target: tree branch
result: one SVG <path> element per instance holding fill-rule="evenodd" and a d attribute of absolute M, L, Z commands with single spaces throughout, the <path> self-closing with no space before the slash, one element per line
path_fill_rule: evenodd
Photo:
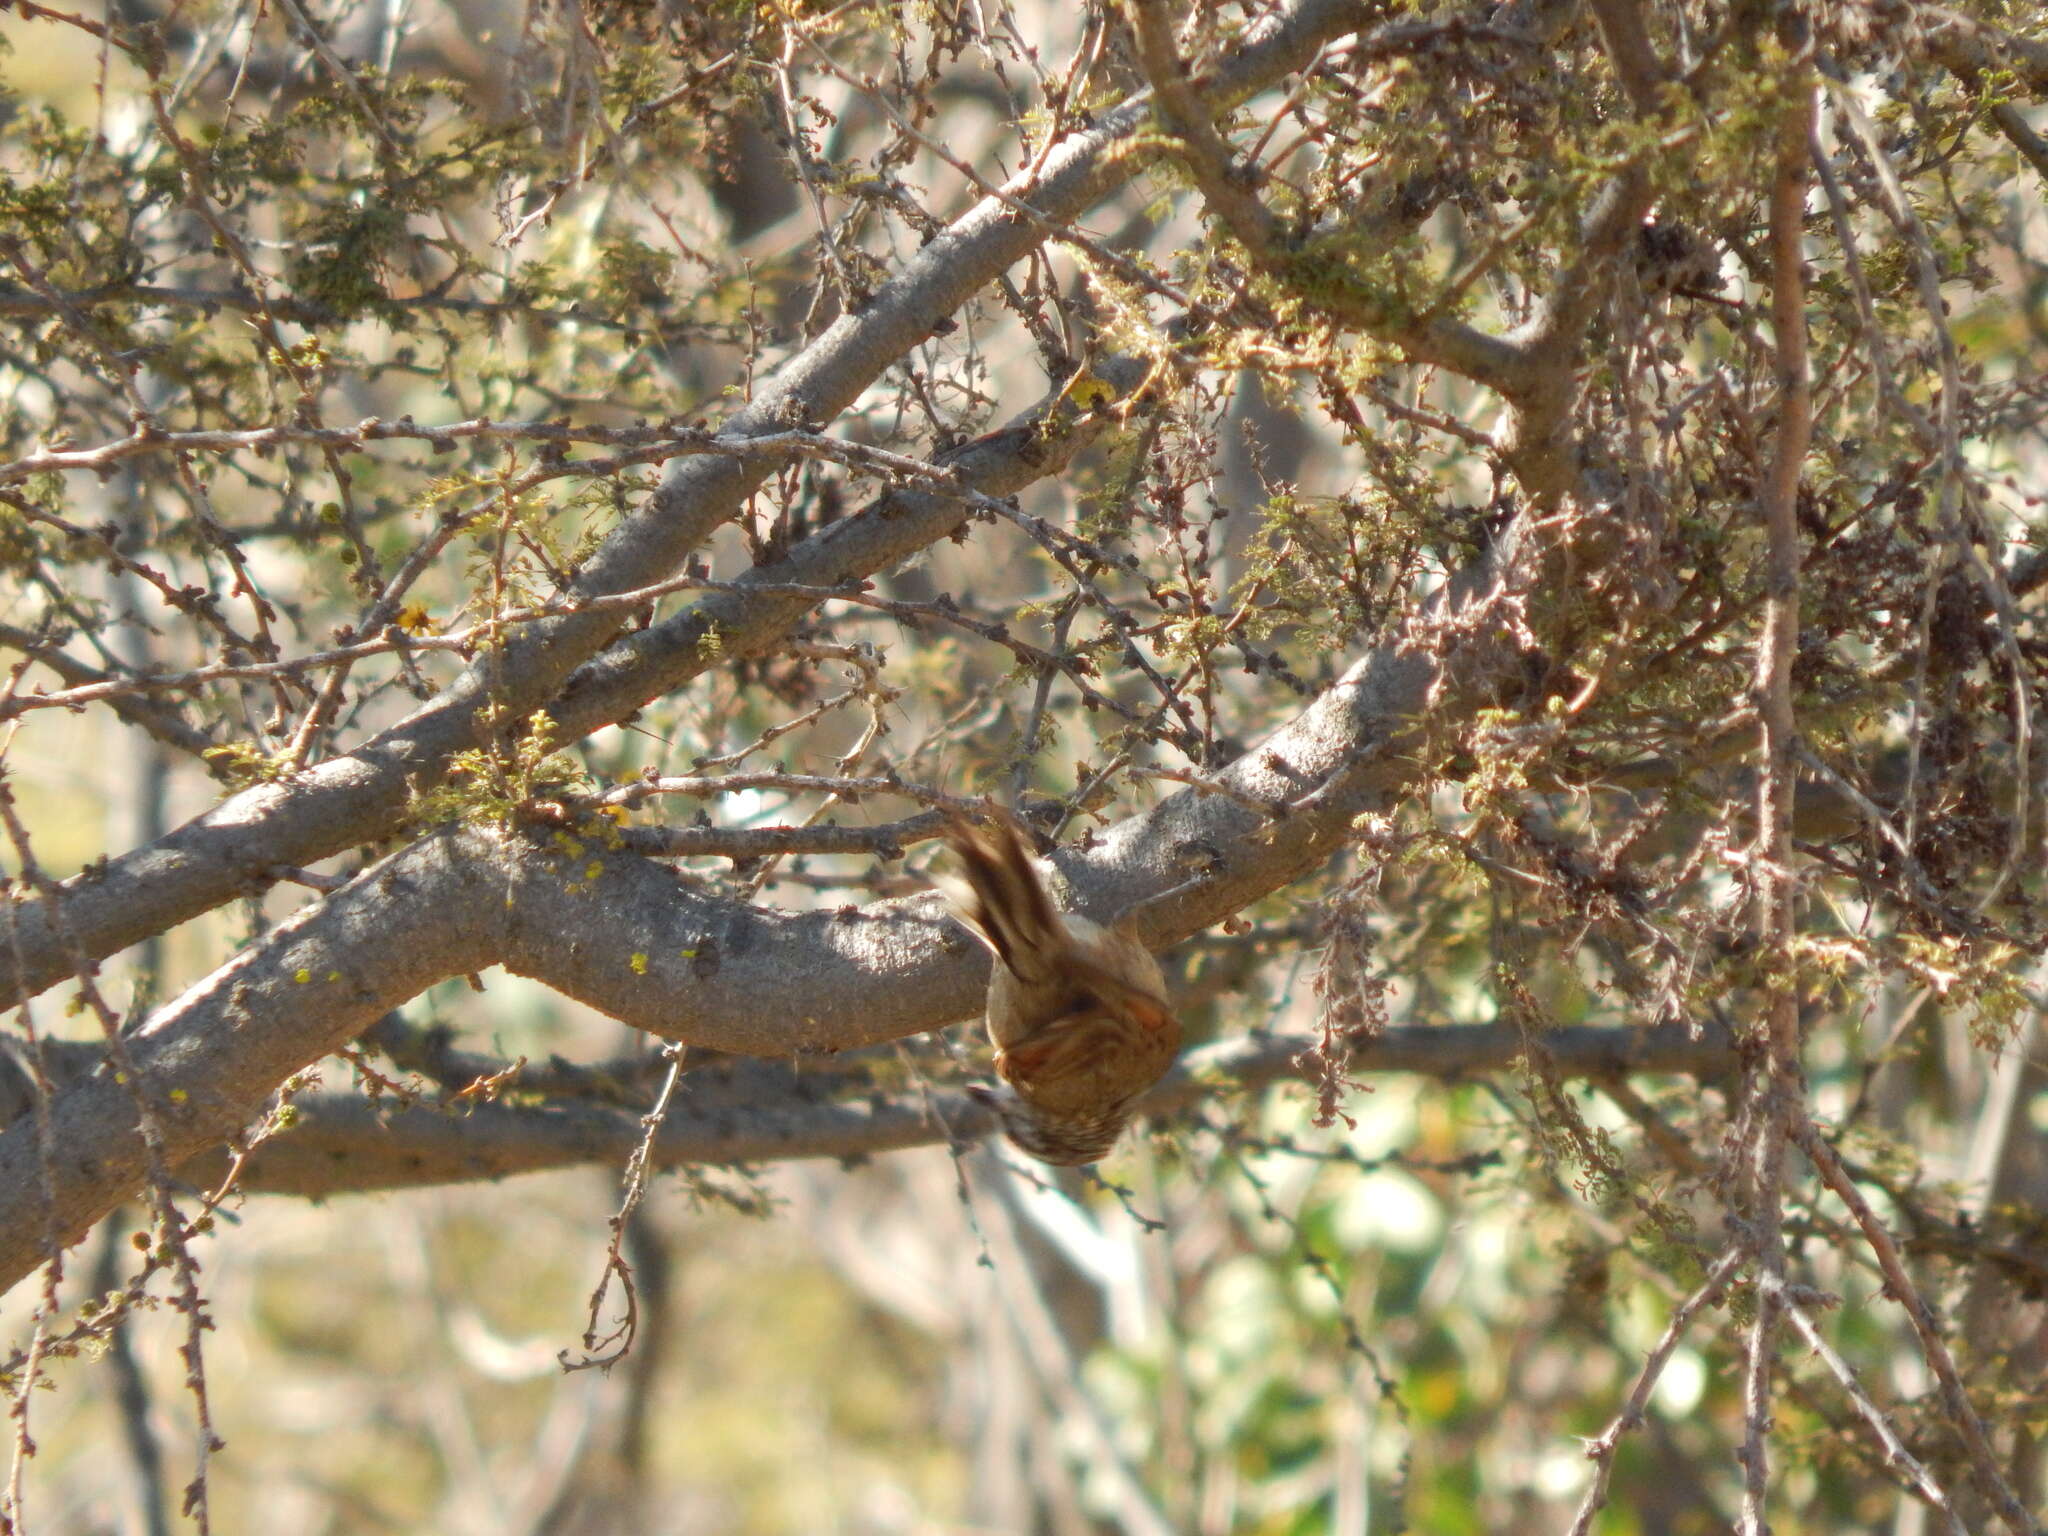
<path fill-rule="evenodd" d="M 306 909 L 153 1016 L 131 1043 L 147 1094 L 161 1106 L 166 1159 L 175 1164 L 239 1133 L 278 1085 L 435 981 L 501 963 L 650 1033 L 739 1055 L 807 1057 L 927 1031 L 980 1010 L 989 961 L 930 896 L 800 914 L 777 913 L 707 895 L 659 864 L 559 829 L 540 836 L 450 829 L 413 844 Z M 1162 948 L 1300 878 L 1344 843 L 1354 818 L 1418 776 L 1426 715 L 1460 717 L 1487 702 L 1518 660 L 1488 617 L 1503 578 L 1455 584 L 1432 653 L 1393 645 L 1371 652 L 1288 725 L 1215 775 L 1052 859 L 1074 907 L 1102 918 L 1125 912 L 1148 945 Z M 69 1241 L 141 1183 L 143 1166 L 131 1097 L 96 1078 L 61 1091 L 52 1106 L 54 1157 L 43 1166 L 29 1121 L 0 1136 L 0 1284 L 11 1284 L 43 1257 L 39 1235 L 54 1226 Z M 1200 848 L 1206 872 L 1188 881 L 1182 854 Z"/>
<path fill-rule="evenodd" d="M 459 1107 L 381 1104 L 355 1092 L 299 1098 L 294 1126 L 262 1144 L 244 1165 L 239 1186 L 251 1192 L 316 1198 L 346 1193 L 468 1182 L 579 1165 L 621 1166 L 644 1134 L 638 1112 L 630 1108 L 582 1100 L 533 1107 L 487 1104 Z M 755 1096 L 741 1100 L 687 1076 L 651 1150 L 655 1166 L 757 1163 L 813 1158 L 856 1159 L 912 1147 L 977 1140 L 997 1129 L 992 1112 L 964 1094 L 859 1094 L 827 1098 L 837 1084 L 793 1069 L 771 1088 L 762 1073 L 748 1075 Z M 1711 1079 L 1734 1070 L 1732 1043 L 1719 1032 L 1696 1042 L 1683 1027 L 1661 1026 L 1649 1030 L 1567 1027 L 1544 1037 L 1560 1077 L 1610 1077 L 1616 1073 L 1677 1073 Z M 1191 1052 L 1142 1102 L 1140 1114 L 1160 1122 L 1218 1096 L 1254 1091 L 1286 1078 L 1306 1078 L 1297 1062 L 1316 1040 L 1266 1036 L 1226 1040 Z M 1490 1026 L 1394 1028 L 1355 1047 L 1343 1061 L 1345 1072 L 1414 1074 L 1453 1080 L 1509 1069 L 1527 1048 L 1519 1030 Z M 226 1170 L 226 1154 L 212 1151 L 184 1165 L 182 1177 L 211 1187 Z"/>
<path fill-rule="evenodd" d="M 265 871 L 278 864 L 304 865 L 395 831 L 411 793 L 440 781 L 455 754 L 482 742 L 487 714 L 520 721 L 553 698 L 570 673 L 616 635 L 624 615 L 597 612 L 555 619 L 526 630 L 419 711 L 349 753 L 280 783 L 251 788 L 152 844 L 66 885 L 60 912 L 30 902 L 17 915 L 18 944 L 0 958 L 0 997 L 31 995 L 68 975 L 73 951 L 98 959 L 269 882 Z M 933 335 L 954 311 L 1046 239 L 1043 227 L 993 197 L 982 201 L 920 249 L 858 312 L 844 314 L 724 424 L 725 433 L 748 436 L 832 419 L 901 356 Z M 669 573 L 735 512 L 771 471 L 766 462 L 706 457 L 674 462 L 646 503 L 610 533 L 578 573 L 576 592 L 596 596 L 647 585 Z M 1140 171 L 1148 157 L 1133 148 L 1150 108 L 1141 98 L 1109 112 L 1004 189 L 1050 220 L 1069 220 Z M 1371 11 L 1354 0 L 1301 0 L 1261 28 L 1204 85 L 1208 100 L 1230 105 L 1306 64 L 1324 42 L 1356 27 Z"/>
<path fill-rule="evenodd" d="M 1796 733 L 1792 671 L 1798 645 L 1801 550 L 1796 504 L 1812 429 L 1811 381 L 1808 360 L 1803 222 L 1817 94 L 1809 49 L 1802 46 L 1788 77 L 1788 102 L 1781 108 L 1770 200 L 1772 316 L 1778 390 L 1776 430 L 1760 510 L 1767 541 L 1765 623 L 1757 648 L 1755 693 L 1762 731 L 1757 835 L 1754 846 L 1757 939 L 1767 959 L 1763 1062 L 1749 1093 L 1756 1137 L 1746 1211 L 1763 1281 L 1747 1345 L 1745 1441 L 1739 1456 L 1746 1476 L 1741 1528 L 1745 1536 L 1767 1536 L 1767 1448 L 1775 1342 L 1786 1272 L 1783 1189 L 1786 1140 L 1805 1112 L 1797 964 L 1797 884 L 1793 864 Z"/>

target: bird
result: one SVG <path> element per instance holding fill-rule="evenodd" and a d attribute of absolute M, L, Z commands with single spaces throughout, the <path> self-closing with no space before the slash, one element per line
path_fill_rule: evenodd
<path fill-rule="evenodd" d="M 1101 1160 L 1117 1142 L 1137 1098 L 1166 1072 L 1178 1054 L 1183 1030 L 1170 1005 L 1160 967 L 1131 934 L 1056 908 L 1015 826 L 1005 815 L 980 826 L 956 815 L 943 832 L 961 867 L 961 875 L 933 874 L 957 916 L 995 957 L 984 1011 L 1000 1086 L 972 1084 L 967 1093 L 996 1112 L 1007 1138 L 1024 1153 L 1051 1166 L 1081 1166 Z"/>

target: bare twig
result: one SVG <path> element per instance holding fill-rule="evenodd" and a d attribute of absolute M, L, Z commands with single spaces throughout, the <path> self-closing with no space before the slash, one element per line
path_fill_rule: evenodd
<path fill-rule="evenodd" d="M 2037 1527 L 2003 1475 L 1981 1419 L 1969 1397 L 1933 1310 L 1908 1272 L 1894 1238 L 1857 1187 L 1834 1150 L 1810 1121 L 1797 1128 L 1796 1139 L 1825 1184 L 1845 1204 L 1865 1239 L 1885 1279 L 1887 1295 L 1905 1309 L 1919 1342 L 1922 1356 L 1934 1374 L 1944 1405 L 1961 1439 L 1979 1489 L 1999 1513 L 2011 1536 L 2037 1536 Z"/>
<path fill-rule="evenodd" d="M 1593 1480 L 1580 1505 L 1567 1536 L 1590 1536 L 1594 1519 L 1606 1503 L 1615 1454 L 1623 1437 L 1641 1425 L 1649 1399 L 1669 1360 L 1700 1311 L 1718 1304 L 1745 1253 L 1739 1246 L 1724 1253 L 1709 1270 L 1704 1282 L 1674 1308 L 1663 1335 L 1650 1351 L 1619 1414 L 1604 1432 L 1587 1444 L 1586 1457 L 1595 1463 Z"/>
<path fill-rule="evenodd" d="M 1802 234 L 1810 133 L 1818 102 L 1810 57 L 1802 52 L 1786 78 L 1787 97 L 1777 135 L 1770 208 L 1773 335 L 1776 343 L 1777 420 L 1761 511 L 1768 542 L 1764 631 L 1758 645 L 1756 688 L 1762 732 L 1756 853 L 1758 889 L 1755 930 L 1770 959 L 1766 985 L 1765 1062 L 1751 1092 L 1760 1125 L 1749 1184 L 1747 1217 L 1763 1278 L 1782 1284 L 1785 1268 L 1782 1192 L 1786 1138 L 1805 1113 L 1795 947 L 1797 920 L 1792 838 L 1797 740 L 1792 671 L 1798 644 L 1801 547 L 1796 505 L 1812 423 Z M 1766 1536 L 1772 1372 L 1779 1291 L 1765 1285 L 1746 1347 L 1743 1530 L 1746 1536 Z"/>

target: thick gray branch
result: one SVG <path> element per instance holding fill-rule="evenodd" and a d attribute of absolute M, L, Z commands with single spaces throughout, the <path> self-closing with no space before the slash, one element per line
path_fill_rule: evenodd
<path fill-rule="evenodd" d="M 489 1105 L 450 1110 L 428 1106 L 380 1107 L 358 1094 L 325 1094 L 298 1101 L 299 1123 L 261 1148 L 243 1169 L 241 1188 L 302 1197 L 469 1182 L 578 1165 L 622 1166 L 643 1133 L 635 1110 L 587 1102 L 528 1108 Z M 798 1073 L 778 1091 L 740 1103 L 708 1094 L 700 1104 L 685 1090 L 663 1124 L 652 1153 L 656 1165 L 760 1163 L 806 1158 L 855 1159 L 911 1147 L 978 1139 L 995 1130 L 993 1113 L 961 1093 L 826 1098 Z M 1567 1028 L 1543 1037 L 1550 1065 L 1565 1078 L 1647 1072 L 1712 1076 L 1731 1070 L 1734 1056 L 1724 1038 L 1692 1041 L 1682 1028 Z M 1525 1049 L 1519 1033 L 1508 1025 L 1394 1028 L 1350 1053 L 1346 1070 L 1363 1073 L 1410 1073 L 1452 1079 L 1507 1069 Z M 1252 1091 L 1301 1073 L 1295 1062 L 1312 1043 L 1299 1038 L 1268 1036 L 1227 1040 L 1194 1052 L 1146 1097 L 1142 1112 L 1155 1119 L 1172 1116 L 1221 1093 Z M 226 1155 L 214 1153 L 182 1169 L 185 1178 L 212 1186 L 226 1170 Z"/>
<path fill-rule="evenodd" d="M 442 979 L 489 965 L 502 944 L 503 881 L 492 879 L 492 864 L 456 839 L 441 837 L 413 846 L 290 919 L 155 1014 L 127 1043 L 141 1081 L 123 1085 L 104 1067 L 57 1092 L 50 1106 L 52 1157 L 40 1157 L 34 1117 L 21 1117 L 0 1139 L 0 1285 L 10 1285 L 38 1263 L 46 1231 L 68 1243 L 141 1185 L 147 1172 L 135 1097 L 143 1094 L 162 1133 L 165 1159 L 173 1167 L 241 1132 L 279 1083 L 364 1031 L 391 1007 Z"/>

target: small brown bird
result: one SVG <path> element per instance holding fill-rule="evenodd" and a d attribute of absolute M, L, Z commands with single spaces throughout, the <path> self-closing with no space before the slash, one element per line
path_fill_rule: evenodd
<path fill-rule="evenodd" d="M 1050 1164 L 1073 1167 L 1098 1161 L 1115 1145 L 1137 1097 L 1164 1075 L 1180 1049 L 1181 1026 L 1168 1005 L 1163 977 L 1153 957 L 1132 936 L 1056 909 L 1014 827 L 1005 819 L 980 827 L 956 818 L 945 837 L 962 862 L 965 879 L 934 876 L 961 919 L 996 956 L 985 1009 L 1001 1089 L 977 1085 L 967 1091 L 996 1111 L 1010 1140 L 1028 1155 Z"/>

